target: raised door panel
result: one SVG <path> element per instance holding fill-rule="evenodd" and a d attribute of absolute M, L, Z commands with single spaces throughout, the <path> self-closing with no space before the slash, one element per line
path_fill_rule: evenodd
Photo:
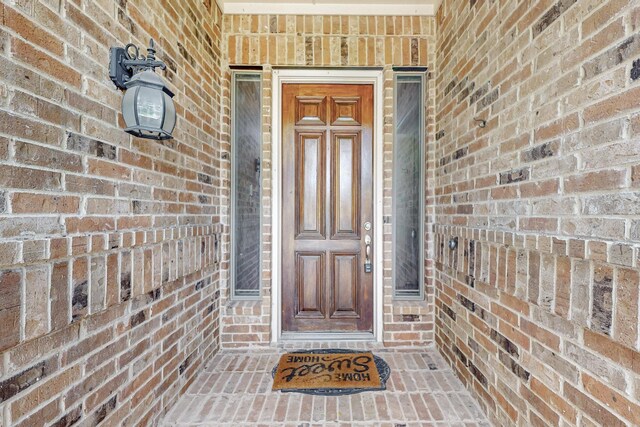
<path fill-rule="evenodd" d="M 331 104 L 331 115 L 332 119 L 331 122 L 333 126 L 360 126 L 361 122 L 361 113 L 362 109 L 360 97 L 332 97 Z"/>
<path fill-rule="evenodd" d="M 355 240 L 360 239 L 361 205 L 360 184 L 361 150 L 360 132 L 332 132 L 332 140 L 331 209 L 331 239 Z"/>
<path fill-rule="evenodd" d="M 296 318 L 321 319 L 325 317 L 324 303 L 325 261 L 325 253 L 297 252 L 295 266 L 296 270 L 296 297 L 297 307 L 295 315 Z"/>
<path fill-rule="evenodd" d="M 331 253 L 332 273 L 331 288 L 332 286 L 330 316 L 333 319 L 355 319 L 359 318 L 359 302 L 358 297 L 360 264 L 359 261 L 359 254 L 355 253 Z"/>
<path fill-rule="evenodd" d="M 321 126 L 326 124 L 326 97 L 300 96 L 296 96 L 296 126 L 303 126 L 308 125 L 317 126 Z"/>
<path fill-rule="evenodd" d="M 296 239 L 325 239 L 325 186 L 326 178 L 325 155 L 325 133 L 320 131 L 315 133 L 297 133 L 295 158 L 296 168 Z"/>

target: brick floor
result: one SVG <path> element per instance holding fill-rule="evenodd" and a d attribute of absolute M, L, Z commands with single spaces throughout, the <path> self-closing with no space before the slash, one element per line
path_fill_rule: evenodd
<path fill-rule="evenodd" d="M 198 377 L 187 392 L 167 415 L 161 425 L 166 426 L 317 426 L 329 425 L 370 426 L 489 426 L 489 423 L 473 399 L 434 349 L 387 349 L 367 343 L 321 343 L 323 344 L 288 345 L 278 348 L 258 350 L 227 350 L 218 354 Z M 321 397 L 271 391 L 272 381 L 270 373 L 282 353 L 290 349 L 333 348 L 369 349 L 386 360 L 393 371 L 385 392 L 370 392 L 340 397 Z"/>

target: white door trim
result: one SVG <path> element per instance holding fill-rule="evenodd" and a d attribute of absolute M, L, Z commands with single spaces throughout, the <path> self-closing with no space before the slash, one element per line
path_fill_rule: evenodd
<path fill-rule="evenodd" d="M 292 69 L 278 69 L 273 71 L 272 106 L 271 115 L 272 155 L 271 159 L 272 187 L 271 212 L 272 216 L 271 281 L 271 342 L 277 343 L 283 340 L 282 331 L 282 311 L 281 307 L 282 295 L 281 279 L 282 271 L 282 208 L 282 164 L 281 160 L 282 146 L 281 123 L 282 99 L 282 84 L 289 83 L 374 84 L 374 129 L 373 133 L 374 157 L 374 225 L 375 235 L 373 248 L 374 256 L 374 280 L 373 335 L 369 338 L 382 343 L 383 335 L 383 227 L 383 195 L 384 95 L 383 86 L 384 80 L 383 71 L 370 69 L 356 70 Z M 353 334 L 337 333 L 328 335 L 324 334 L 316 336 L 309 334 L 309 338 L 339 340 L 362 339 L 362 334 Z"/>

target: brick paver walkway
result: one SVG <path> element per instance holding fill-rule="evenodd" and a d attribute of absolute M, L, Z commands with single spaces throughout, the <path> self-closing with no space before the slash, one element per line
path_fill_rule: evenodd
<path fill-rule="evenodd" d="M 216 355 L 166 417 L 162 425 L 166 427 L 173 426 L 326 426 L 456 426 L 465 427 L 490 425 L 481 410 L 435 349 L 385 349 L 375 345 L 360 343 L 324 343 L 320 345 L 289 345 L 277 349 L 251 350 L 226 350 Z M 272 381 L 270 372 L 283 351 L 304 348 L 336 348 L 369 349 L 386 360 L 393 371 L 385 392 L 372 392 L 340 397 L 321 397 L 271 391 Z"/>

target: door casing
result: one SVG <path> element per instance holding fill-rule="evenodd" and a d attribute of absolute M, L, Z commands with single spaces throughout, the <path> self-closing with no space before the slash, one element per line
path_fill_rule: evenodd
<path fill-rule="evenodd" d="M 271 164 L 272 186 L 271 211 L 272 215 L 271 292 L 271 343 L 293 340 L 365 340 L 382 342 L 383 334 L 383 233 L 384 226 L 383 215 L 383 145 L 384 97 L 383 88 L 384 78 L 382 69 L 351 69 L 347 70 L 325 69 L 273 69 L 271 120 L 272 149 Z M 360 84 L 372 84 L 374 93 L 373 158 L 374 168 L 373 174 L 374 190 L 374 226 L 375 234 L 373 248 L 374 261 L 373 284 L 374 288 L 373 311 L 373 334 L 351 333 L 319 333 L 287 334 L 283 337 L 282 328 L 282 210 L 282 133 L 281 121 L 282 117 L 282 85 L 286 83 Z"/>

